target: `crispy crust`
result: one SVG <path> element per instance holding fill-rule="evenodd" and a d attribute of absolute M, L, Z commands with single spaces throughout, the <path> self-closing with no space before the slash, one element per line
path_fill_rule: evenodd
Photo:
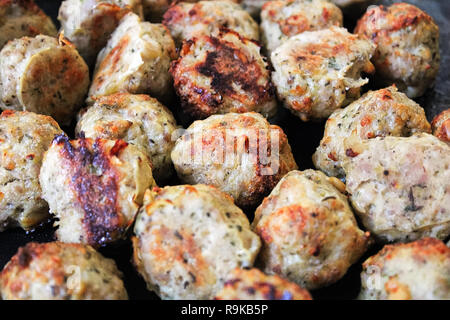
<path fill-rule="evenodd" d="M 447 109 L 442 112 L 433 119 L 432 124 L 431 123 L 432 127 L 433 134 L 441 140 L 445 142 L 450 143 L 450 109 Z"/>

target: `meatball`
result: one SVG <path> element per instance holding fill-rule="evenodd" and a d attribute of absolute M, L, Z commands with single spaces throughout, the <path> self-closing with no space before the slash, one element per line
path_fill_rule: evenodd
<path fill-rule="evenodd" d="M 63 133 L 57 123 L 50 117 L 29 112 L 17 112 L 6 109 L 0 116 L 0 231 L 9 226 L 19 226 L 27 230 L 33 228 L 48 217 L 48 205 L 41 197 L 41 189 L 39 183 L 39 173 L 44 153 L 50 146 L 54 137 Z"/>
<path fill-rule="evenodd" d="M 223 115 L 215 115 L 203 120 L 195 121 L 177 141 L 171 155 L 176 170 L 181 181 L 190 184 L 204 183 L 212 185 L 229 194 L 233 197 L 237 205 L 247 208 L 256 206 L 272 189 L 286 173 L 297 168 L 287 137 L 279 126 L 272 125 L 258 113 L 248 113 L 242 114 L 230 113 Z"/>
<path fill-rule="evenodd" d="M 450 143 L 450 109 L 447 109 L 442 112 L 433 119 L 432 124 L 432 130 L 434 135 L 440 139 L 445 142 Z"/>
<path fill-rule="evenodd" d="M 450 235 L 450 149 L 448 145 L 430 134 L 422 133 L 407 137 L 393 137 L 377 138 L 365 141 L 350 151 L 352 159 L 344 164 L 347 182 L 347 189 L 353 206 L 367 229 L 378 238 L 379 242 L 413 240 L 427 236 L 443 239 Z"/>
<path fill-rule="evenodd" d="M 350 266 L 358 260 L 366 250 L 369 244 L 369 233 L 359 229 L 347 199 L 344 195 L 345 185 L 336 178 L 329 178 L 321 172 L 309 169 L 304 171 L 292 171 L 285 176 L 256 210 L 252 228 L 261 237 L 263 244 L 258 260 L 259 264 L 267 274 L 278 274 L 308 289 L 317 289 L 331 284 L 342 278 Z"/>
<path fill-rule="evenodd" d="M 146 155 L 133 145 L 129 145 L 122 140 L 90 139 L 86 138 L 70 141 L 64 136 L 57 136 L 44 156 L 39 178 L 42 189 L 42 197 L 49 203 L 50 211 L 60 220 L 55 223 L 59 228 L 55 231 L 57 239 L 63 242 L 84 243 L 97 247 L 125 237 L 127 230 L 133 222 L 139 208 L 142 203 L 144 193 L 147 188 L 155 185 L 152 176 L 151 165 Z"/>
<path fill-rule="evenodd" d="M 261 13 L 261 22 L 262 40 L 269 53 L 274 50 L 291 37 L 306 31 L 310 31 L 324 29 L 334 26 L 342 26 L 343 22 L 343 18 L 342 13 L 338 7 L 326 0 L 314 0 L 310 1 L 300 0 L 277 0 L 267 2 L 263 7 Z"/>
<path fill-rule="evenodd" d="M 134 229 L 136 236 L 133 240 L 135 266 L 146 282 L 149 289 L 155 291 L 162 299 L 211 299 L 223 285 L 230 272 L 236 268 L 252 266 L 260 248 L 260 238 L 251 231 L 249 222 L 245 215 L 233 202 L 231 197 L 213 187 L 201 184 L 193 186 L 187 185 L 166 187 L 162 189 L 155 188 L 146 192 L 143 205 L 138 215 Z"/>
<path fill-rule="evenodd" d="M 58 18 L 65 36 L 76 46 L 80 54 L 85 60 L 90 65 L 94 64 L 98 53 L 107 43 L 108 39 L 119 23 L 123 16 L 132 10 L 137 14 L 143 16 L 141 0 L 64 0 L 60 6 Z"/>
<path fill-rule="evenodd" d="M 312 119 L 325 119 L 335 110 L 345 106 L 360 96 L 360 88 L 369 81 L 361 78 L 361 71 L 372 72 L 373 68 L 370 59 L 375 47 L 370 41 L 362 39 L 349 33 L 344 28 L 333 27 L 317 31 L 308 31 L 292 37 L 271 53 L 272 64 L 275 70 L 272 74 L 272 79 L 276 87 L 279 98 L 287 109 L 304 121 Z"/>
<path fill-rule="evenodd" d="M 371 300 L 446 300 L 450 299 L 450 283 L 449 279 L 450 271 L 450 248 L 446 247 L 442 241 L 432 238 L 425 238 L 411 243 L 400 243 L 392 245 L 387 245 L 377 254 L 366 260 L 363 265 L 363 270 L 361 274 L 362 286 L 359 298 Z"/>
<path fill-rule="evenodd" d="M 187 40 L 204 35 L 217 35 L 221 27 L 226 27 L 238 33 L 242 36 L 250 39 L 259 40 L 259 26 L 248 13 L 237 4 L 230 1 L 202 1 L 195 3 L 181 2 L 171 7 L 164 15 L 163 24 L 169 28 L 178 47 L 183 40 Z"/>
<path fill-rule="evenodd" d="M 170 93 L 172 80 L 169 73 L 170 61 L 176 58 L 175 46 L 167 28 L 160 24 L 152 24 L 148 22 L 141 22 L 140 17 L 133 13 L 128 13 L 121 21 L 109 40 L 107 46 L 99 53 L 91 87 L 89 93 L 88 104 L 93 103 L 93 97 L 107 95 L 120 92 L 139 93 L 148 93 L 157 98 L 164 98 Z"/>
<path fill-rule="evenodd" d="M 106 258 L 89 246 L 80 244 L 69 244 L 58 242 L 43 243 L 41 244 L 32 242 L 20 248 L 4 268 L 0 276 L 0 289 L 3 300 L 124 300 L 128 299 L 127 293 L 122 280 L 122 274 L 117 268 L 114 260 Z"/>
<path fill-rule="evenodd" d="M 152 169 L 153 176 L 159 181 L 165 181 L 173 174 L 173 168 L 170 154 L 175 144 L 175 135 L 178 129 L 175 119 L 170 110 L 153 98 L 146 95 L 136 95 L 124 93 L 122 94 L 115 94 L 97 99 L 94 105 L 83 112 L 77 125 L 75 130 L 77 135 L 91 138 L 116 139 L 121 139 L 140 148 L 151 160 L 153 166 Z"/>
<path fill-rule="evenodd" d="M 337 110 L 330 116 L 326 123 L 324 136 L 313 157 L 313 161 L 316 167 L 330 176 L 346 177 L 341 163 L 351 159 L 352 153 L 352 144 L 358 144 L 362 141 L 377 137 L 392 136 L 409 136 L 417 132 L 432 132 L 424 111 L 418 104 L 408 98 L 404 93 L 398 92 L 396 87 L 389 87 L 376 91 L 370 91 L 358 100 L 354 102 L 346 108 Z"/>
<path fill-rule="evenodd" d="M 375 66 L 377 82 L 382 85 L 388 85 L 395 83 L 400 90 L 404 92 L 411 98 L 422 96 L 428 87 L 433 86 L 440 65 L 439 40 L 439 28 L 430 16 L 415 6 L 405 3 L 396 3 L 389 7 L 379 6 L 372 6 L 358 22 L 355 32 L 370 39 L 376 43 L 377 47 L 372 60 Z"/>
<path fill-rule="evenodd" d="M 26 37 L 13 40 L 3 47 L 0 53 L 0 108 L 7 109 L 30 111 L 51 116 L 62 125 L 67 125 L 83 103 L 89 84 L 89 71 L 87 65 L 71 43 L 61 36 L 57 39 L 49 36 L 39 35 L 34 38 Z"/>
<path fill-rule="evenodd" d="M 235 269 L 227 279 L 222 290 L 215 297 L 216 300 L 312 300 L 311 296 L 308 291 L 302 288 L 297 285 L 275 275 L 273 276 L 268 276 L 257 269 L 243 270 L 245 269 Z"/>
<path fill-rule="evenodd" d="M 244 38 L 232 31 L 222 29 L 218 36 L 204 36 L 186 41 L 183 44 L 179 59 L 174 62 L 171 67 L 171 72 L 174 79 L 174 85 L 184 111 L 193 118 L 202 119 L 214 114 L 221 114 L 231 112 L 237 112 L 242 113 L 252 111 L 259 112 L 267 117 L 273 116 L 276 112 L 277 105 L 272 85 L 270 81 L 270 74 L 267 63 L 260 53 L 260 46 L 254 41 Z"/>
<path fill-rule="evenodd" d="M 52 36 L 56 36 L 57 32 L 56 28 L 51 19 L 35 4 L 33 0 L 4 0 L 0 2 L 0 49 L 10 40 L 28 36 L 32 37 L 41 34 Z"/>

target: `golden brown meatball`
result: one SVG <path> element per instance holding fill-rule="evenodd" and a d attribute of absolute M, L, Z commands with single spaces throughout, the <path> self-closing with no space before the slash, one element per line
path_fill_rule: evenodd
<path fill-rule="evenodd" d="M 450 109 L 447 109 L 442 112 L 433 119 L 432 124 L 431 123 L 432 127 L 433 134 L 441 140 L 445 142 L 450 143 Z"/>

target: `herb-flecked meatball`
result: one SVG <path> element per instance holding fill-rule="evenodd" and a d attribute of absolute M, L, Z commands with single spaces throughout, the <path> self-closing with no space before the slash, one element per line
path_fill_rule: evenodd
<path fill-rule="evenodd" d="M 278 96 L 287 109 L 304 121 L 327 118 L 335 110 L 345 106 L 360 97 L 360 88 L 369 81 L 360 77 L 362 72 L 372 72 L 373 68 L 370 59 L 375 49 L 374 45 L 369 41 L 349 33 L 346 29 L 337 27 L 316 31 L 308 31 L 292 37 L 271 53 L 271 60 L 275 70 L 272 74 L 272 79 L 276 87 Z"/>
<path fill-rule="evenodd" d="M 19 226 L 25 229 L 31 229 L 49 217 L 47 204 L 41 197 L 41 188 L 39 182 L 39 174 L 44 153 L 50 146 L 54 137 L 63 133 L 59 126 L 51 117 L 28 112 L 20 112 L 5 110 L 0 116 L 0 230 L 10 226 Z"/>
<path fill-rule="evenodd" d="M 344 194 L 345 186 L 342 182 L 335 178 L 330 178 L 321 172 L 310 170 L 303 171 L 292 171 L 285 176 L 256 210 L 252 228 L 261 237 L 263 245 L 257 262 L 266 274 L 277 274 L 297 283 L 307 289 L 317 289 L 331 284 L 342 278 L 350 266 L 358 260 L 366 250 L 369 244 L 369 233 L 359 229 L 347 198 Z"/>
<path fill-rule="evenodd" d="M 447 109 L 442 112 L 433 119 L 432 124 L 432 130 L 434 135 L 440 139 L 445 142 L 450 143 L 450 109 Z"/>
<path fill-rule="evenodd" d="M 139 272 L 144 278 L 149 289 L 155 291 L 162 299 L 211 299 L 223 285 L 230 272 L 236 268 L 252 267 L 261 245 L 259 237 L 251 231 L 249 222 L 242 210 L 235 206 L 231 197 L 213 187 L 199 184 L 194 186 L 186 185 L 166 187 L 162 189 L 155 188 L 146 192 L 143 206 L 139 212 L 134 229 L 136 235 L 133 239 L 134 255 L 134 262 Z"/>
<path fill-rule="evenodd" d="M 404 93 L 398 92 L 396 87 L 389 87 L 384 89 L 369 92 L 359 99 L 343 109 L 336 110 L 328 119 L 326 123 L 324 136 L 313 157 L 313 161 L 316 167 L 330 176 L 346 177 L 342 167 L 342 163 L 352 158 L 352 144 L 358 144 L 363 140 L 386 136 L 409 136 L 418 132 L 432 132 L 424 111 L 417 103 L 407 97 Z"/>
<path fill-rule="evenodd" d="M 297 168 L 287 137 L 280 127 L 271 124 L 258 113 L 231 113 L 223 115 L 215 115 L 203 120 L 195 121 L 177 141 L 172 153 L 172 160 L 179 177 L 184 183 L 193 184 L 202 183 L 212 185 L 229 194 L 233 197 L 237 205 L 244 207 L 252 207 L 258 205 L 264 196 L 266 196 L 286 173 Z"/>
<path fill-rule="evenodd" d="M 425 238 L 411 243 L 401 243 L 390 245 L 386 245 L 380 252 L 366 260 L 363 265 L 363 270 L 361 274 L 362 286 L 359 299 L 376 300 L 450 300 L 450 248 L 446 247 L 442 241 L 432 238 Z"/>
<path fill-rule="evenodd" d="M 142 202 L 145 190 L 155 185 L 152 175 L 151 164 L 147 156 L 136 147 L 121 140 L 114 140 L 82 138 L 70 141 L 66 136 L 57 136 L 44 156 L 39 178 L 42 189 L 42 197 L 49 203 L 50 211 L 60 220 L 55 223 L 58 227 L 55 233 L 59 241 L 70 243 L 83 243 L 98 247 L 125 237 L 127 229 L 131 226 Z"/>
<path fill-rule="evenodd" d="M 352 152 L 352 159 L 344 164 L 344 170 L 346 174 L 347 188 L 353 206 L 365 227 L 381 242 L 413 240 L 427 236 L 446 239 L 450 234 L 450 147 L 432 135 L 425 133 L 421 133 L 408 137 L 380 137 L 364 141 L 358 146 L 354 145 Z"/>
<path fill-rule="evenodd" d="M 370 39 L 378 46 L 372 60 L 375 66 L 377 81 L 382 85 L 390 85 L 394 82 L 399 89 L 411 98 L 422 96 L 429 87 L 433 85 L 438 71 L 440 62 L 439 41 L 439 28 L 434 21 L 427 13 L 408 3 L 396 3 L 389 7 L 379 6 L 371 6 L 358 22 L 355 32 Z"/>
<path fill-rule="evenodd" d="M 0 107 L 4 109 L 10 109 L 22 111 L 30 111 L 51 116 L 61 124 L 67 125 L 83 103 L 89 84 L 89 71 L 87 65 L 72 44 L 60 35 L 59 39 L 43 35 L 39 35 L 33 38 L 25 37 L 9 41 L 0 52 Z"/>
<path fill-rule="evenodd" d="M 7 264 L 0 275 L 0 288 L 2 299 L 7 300 L 127 300 L 128 296 L 122 280 L 122 273 L 118 270 L 114 261 L 106 258 L 89 246 L 78 244 L 69 244 L 58 242 L 43 243 L 41 244 L 32 242 L 20 248 Z"/>
<path fill-rule="evenodd" d="M 296 284 L 288 281 L 276 275 L 269 276 L 257 269 L 254 268 L 249 270 L 241 269 L 235 269 L 227 279 L 221 291 L 215 297 L 216 300 L 312 300 L 311 296 L 308 291 L 300 287 Z"/>
<path fill-rule="evenodd" d="M 174 79 L 174 85 L 184 111 L 193 118 L 202 119 L 214 114 L 221 114 L 231 112 L 243 113 L 253 111 L 258 112 L 267 117 L 273 116 L 276 112 L 277 105 L 272 85 L 270 81 L 270 74 L 267 63 L 260 53 L 260 47 L 256 42 L 242 37 L 234 31 L 222 29 L 218 36 L 204 36 L 185 41 L 182 47 L 179 59 L 174 62 L 171 67 L 171 72 Z"/>

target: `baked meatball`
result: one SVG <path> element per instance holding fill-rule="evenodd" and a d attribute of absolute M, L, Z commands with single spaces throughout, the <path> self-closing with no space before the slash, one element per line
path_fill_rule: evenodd
<path fill-rule="evenodd" d="M 194 3 L 181 2 L 171 7 L 164 15 L 163 24 L 168 27 L 178 47 L 179 47 L 182 41 L 205 35 L 217 35 L 221 27 L 225 27 L 238 33 L 242 36 L 250 39 L 259 40 L 259 26 L 248 13 L 237 4 L 230 1 L 202 1 Z"/>
<path fill-rule="evenodd" d="M 63 242 L 83 243 L 98 247 L 124 237 L 127 230 L 133 222 L 143 198 L 146 188 L 154 186 L 151 169 L 151 165 L 147 157 L 136 147 L 128 144 L 122 140 L 91 139 L 85 138 L 70 141 L 66 136 L 57 136 L 44 156 L 39 178 L 42 189 L 42 197 L 49 203 L 50 211 L 60 220 L 55 223 L 59 228 L 55 231 L 57 239 Z"/>
<path fill-rule="evenodd" d="M 0 49 L 10 40 L 28 36 L 32 37 L 41 34 L 52 36 L 56 36 L 57 32 L 56 28 L 51 19 L 35 4 L 33 0 L 4 0 L 0 2 Z"/>
<path fill-rule="evenodd" d="M 151 160 L 153 176 L 159 181 L 167 180 L 173 174 L 173 168 L 170 154 L 175 144 L 175 140 L 174 136 L 177 132 L 178 128 L 176 121 L 170 110 L 153 98 L 146 95 L 136 95 L 124 93 L 122 94 L 115 94 L 97 99 L 94 105 L 83 112 L 75 130 L 77 135 L 90 138 L 117 139 L 121 139 L 140 148 Z"/>
<path fill-rule="evenodd" d="M 330 178 L 321 172 L 309 169 L 304 171 L 293 171 L 287 174 L 277 185 L 271 193 L 256 210 L 252 228 L 261 237 L 263 245 L 257 262 L 267 274 L 278 274 L 308 289 L 317 289 L 331 284 L 342 278 L 350 266 L 358 260 L 366 250 L 369 244 L 369 233 L 359 229 L 347 199 L 344 195 L 345 185 L 336 178 Z"/>
<path fill-rule="evenodd" d="M 352 160 L 345 163 L 343 168 L 346 174 L 348 192 L 353 206 L 366 228 L 382 242 L 387 241 L 400 241 L 413 240 L 427 236 L 443 239 L 450 235 L 450 147 L 445 143 L 430 134 L 422 133 L 407 137 L 394 137 L 376 138 L 365 141 L 350 151 Z"/>
<path fill-rule="evenodd" d="M 334 26 L 342 26 L 343 22 L 343 16 L 341 11 L 337 6 L 326 0 L 277 0 L 267 2 L 263 7 L 261 13 L 261 31 L 262 41 L 269 53 L 274 50 L 291 37 L 306 31 L 310 31 L 324 29 Z"/>
<path fill-rule="evenodd" d="M 366 260 L 363 265 L 363 270 L 361 274 L 362 286 L 359 298 L 373 300 L 450 300 L 450 248 L 446 247 L 442 241 L 432 238 L 425 238 L 411 243 L 400 243 L 392 245 L 387 245 L 377 254 Z"/>
<path fill-rule="evenodd" d="M 32 242 L 20 248 L 4 268 L 0 277 L 0 289 L 3 300 L 124 300 L 128 299 L 127 293 L 122 280 L 122 273 L 118 270 L 114 261 L 106 258 L 89 246 L 80 244 L 69 244 L 58 242 L 43 243 L 41 244 Z"/>
<path fill-rule="evenodd" d="M 204 36 L 192 39 L 184 42 L 181 50 L 179 59 L 174 62 L 171 67 L 171 72 L 174 79 L 174 85 L 177 93 L 180 98 L 182 107 L 187 114 L 196 119 L 202 119 L 214 114 L 221 114 L 231 112 L 237 112 L 241 113 L 252 111 L 259 112 L 267 117 L 273 116 L 276 112 L 277 105 L 271 82 L 267 63 L 260 53 L 260 47 L 256 42 L 242 37 L 235 32 L 222 29 L 218 36 Z"/>
<path fill-rule="evenodd" d="M 438 71 L 440 62 L 439 43 L 439 28 L 430 16 L 415 6 L 405 3 L 396 3 L 389 7 L 379 6 L 371 6 L 358 22 L 355 32 L 370 39 L 376 43 L 377 47 L 372 60 L 376 69 L 376 77 L 379 84 L 388 85 L 395 83 L 400 90 L 404 92 L 411 98 L 422 96 L 429 87 L 433 85 Z"/>
<path fill-rule="evenodd" d="M 39 35 L 34 38 L 25 37 L 8 42 L 3 48 L 0 53 L 0 108 L 7 109 L 30 111 L 51 116 L 62 125 L 68 125 L 82 104 L 89 86 L 89 71 L 87 65 L 72 44 L 61 36 L 57 39 L 49 36 Z"/>
<path fill-rule="evenodd" d="M 195 121 L 177 141 L 171 155 L 176 170 L 181 181 L 190 184 L 204 183 L 212 185 L 229 194 L 233 197 L 237 205 L 244 207 L 253 207 L 259 204 L 263 197 L 267 195 L 283 176 L 288 172 L 297 168 L 287 137 L 279 126 L 272 125 L 258 113 L 248 113 L 242 114 L 231 113 L 223 115 L 215 115 L 203 120 Z"/>
<path fill-rule="evenodd" d="M 121 21 L 109 40 L 106 47 L 99 53 L 91 87 L 89 93 L 88 104 L 93 103 L 93 97 L 113 94 L 118 92 L 141 93 L 147 93 L 157 98 L 164 98 L 171 90 L 171 80 L 169 69 L 171 60 L 176 58 L 175 45 L 166 27 L 160 24 L 152 24 L 148 22 L 141 22 L 140 17 L 133 13 L 128 13 Z"/>
<path fill-rule="evenodd" d="M 434 135 L 440 139 L 445 142 L 450 143 L 450 109 L 447 109 L 435 117 L 432 122 L 432 130 Z"/>
<path fill-rule="evenodd" d="M 50 117 L 29 112 L 18 112 L 7 110 L 0 115 L 0 231 L 9 226 L 19 226 L 26 230 L 34 227 L 48 217 L 48 207 L 46 203 L 41 197 L 41 189 L 39 183 L 39 174 L 43 156 L 55 136 L 63 133 L 56 122 Z"/>
<path fill-rule="evenodd" d="M 236 268 L 252 266 L 260 248 L 260 238 L 251 231 L 247 217 L 233 202 L 231 197 L 213 187 L 201 184 L 193 186 L 187 185 L 166 187 L 162 189 L 157 188 L 146 192 L 143 205 L 138 215 L 134 229 L 136 236 L 133 240 L 135 266 L 146 282 L 149 289 L 155 291 L 162 299 L 211 299 L 223 285 L 230 272 Z"/>
<path fill-rule="evenodd" d="M 346 177 L 342 167 L 342 163 L 352 158 L 352 144 L 377 137 L 392 136 L 409 136 L 417 132 L 432 132 L 424 111 L 418 104 L 408 98 L 404 93 L 398 92 L 396 87 L 389 87 L 384 89 L 369 92 L 346 108 L 337 110 L 329 117 L 326 123 L 324 136 L 313 157 L 313 161 L 316 167 L 330 176 Z"/>
<path fill-rule="evenodd" d="M 345 106 L 360 96 L 360 88 L 369 81 L 361 78 L 361 72 L 372 72 L 373 68 L 370 59 L 376 47 L 368 40 L 362 39 L 355 35 L 348 33 L 346 29 L 337 27 L 316 31 L 308 31 L 292 37 L 271 53 L 271 60 L 275 70 L 272 74 L 272 79 L 276 87 L 279 98 L 287 109 L 304 121 L 312 119 L 325 119 L 335 110 Z"/>
<path fill-rule="evenodd" d="M 118 25 L 123 16 L 132 10 L 137 14 L 142 16 L 142 4 L 140 0 L 66 0 L 60 5 L 58 18 L 65 36 L 76 46 L 80 54 L 85 60 L 90 65 L 94 64 L 99 51 L 104 48 L 107 43 L 108 39 Z"/>
<path fill-rule="evenodd" d="M 235 269 L 227 279 L 221 291 L 215 297 L 216 300 L 312 300 L 311 296 L 308 291 L 302 288 L 297 285 L 275 275 L 271 276 L 266 275 L 257 269 L 252 269 L 248 270 L 242 269 Z"/>

